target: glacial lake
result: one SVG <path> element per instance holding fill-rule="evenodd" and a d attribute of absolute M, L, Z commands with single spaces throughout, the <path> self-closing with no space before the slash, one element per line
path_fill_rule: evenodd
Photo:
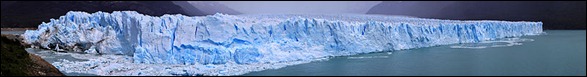
<path fill-rule="evenodd" d="M 326 75 L 331 76 L 353 76 L 358 75 L 379 76 L 383 75 L 388 76 L 429 76 L 433 75 L 450 76 L 545 76 L 586 76 L 586 37 L 585 30 L 545 30 L 546 34 L 537 36 L 524 36 L 520 38 L 532 39 L 535 41 L 525 42 L 520 42 L 524 45 L 518 45 L 503 47 L 491 47 L 478 49 L 458 48 L 451 48 L 452 45 L 447 45 L 424 48 L 388 52 L 374 53 L 340 57 L 334 57 L 327 61 L 314 62 L 290 66 L 278 69 L 272 69 L 244 74 L 244 76 L 280 76 L 284 75 L 289 76 L 322 76 Z"/>
<path fill-rule="evenodd" d="M 585 30 L 545 30 L 546 34 L 535 36 L 524 36 L 519 38 L 530 39 L 534 41 L 529 41 L 519 42 L 523 45 L 504 46 L 500 47 L 474 48 L 455 48 L 450 46 L 463 45 L 461 44 L 454 44 L 414 49 L 385 52 L 363 54 L 348 56 L 334 57 L 327 60 L 289 66 L 277 69 L 271 69 L 244 74 L 244 76 L 342 76 L 354 76 L 358 75 L 377 76 L 429 76 L 433 75 L 450 76 L 521 76 L 586 76 L 586 41 Z M 58 59 L 66 59 L 75 60 L 67 56 L 54 56 L 49 58 L 43 58 L 51 63 Z M 67 73 L 63 72 L 67 75 L 72 76 L 90 76 L 94 74 L 74 73 Z M 44 50 L 26 49 L 32 53 L 37 53 Z M 8 32 L 2 31 L 2 34 L 11 33 L 18 34 L 23 32 Z M 507 44 L 500 42 L 498 43 L 490 43 L 486 45 L 501 44 Z"/>
<path fill-rule="evenodd" d="M 23 30 L 15 30 L 13 31 L 1 31 L 0 33 L 3 34 L 23 34 L 26 32 Z"/>

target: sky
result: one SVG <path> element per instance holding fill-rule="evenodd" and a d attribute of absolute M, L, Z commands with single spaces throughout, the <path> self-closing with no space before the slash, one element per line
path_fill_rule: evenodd
<path fill-rule="evenodd" d="M 300 14 L 298 13 L 308 14 L 306 13 L 314 14 L 318 14 L 347 13 L 360 14 L 364 14 L 368 12 L 370 8 L 382 2 L 383 1 L 214 1 L 227 7 L 235 10 L 244 14 L 276 14 L 293 13 Z M 212 1 L 194 1 L 193 3 L 200 3 L 205 2 L 212 3 Z M 200 8 L 215 8 L 213 7 L 197 7 Z M 208 11 L 207 9 L 203 11 Z"/>

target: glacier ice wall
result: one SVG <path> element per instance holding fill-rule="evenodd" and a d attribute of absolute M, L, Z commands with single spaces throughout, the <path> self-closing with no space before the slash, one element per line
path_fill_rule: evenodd
<path fill-rule="evenodd" d="M 293 14 L 257 15 L 232 15 L 218 14 L 206 16 L 196 16 L 192 17 L 180 15 L 165 15 L 158 17 L 148 16 L 132 11 L 116 11 L 112 13 L 98 12 L 90 14 L 83 12 L 72 11 L 63 16 L 40 25 L 37 30 L 27 30 L 23 36 L 26 42 L 34 46 L 43 48 L 87 53 L 108 54 L 121 54 L 133 56 L 133 63 L 176 64 L 227 64 L 272 63 L 312 59 L 333 56 L 351 55 L 359 53 L 377 52 L 417 48 L 459 43 L 469 43 L 508 37 L 514 37 L 526 35 L 536 35 L 542 32 L 542 22 L 529 22 L 491 21 L 487 20 L 471 21 L 429 19 L 401 16 L 363 15 L 297 15 Z"/>

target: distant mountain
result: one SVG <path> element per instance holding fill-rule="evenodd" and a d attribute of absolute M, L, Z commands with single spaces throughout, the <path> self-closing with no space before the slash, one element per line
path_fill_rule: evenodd
<path fill-rule="evenodd" d="M 174 3 L 176 5 L 181 7 L 187 14 L 188 15 L 193 16 L 197 16 L 210 15 L 206 13 L 201 11 L 195 7 L 191 5 L 191 4 L 186 1 L 172 1 L 172 3 Z"/>
<path fill-rule="evenodd" d="M 399 15 L 404 15 L 427 18 L 449 19 L 470 20 L 497 20 L 520 21 L 542 21 L 544 24 L 543 29 L 586 29 L 586 5 L 585 1 L 385 1 L 370 9 L 367 14 L 376 14 Z"/>
<path fill-rule="evenodd" d="M 228 7 L 223 4 L 218 3 L 220 2 L 212 1 L 172 1 L 176 4 L 180 6 L 185 10 L 191 12 L 195 12 L 202 13 L 205 15 L 211 15 L 217 13 L 221 13 L 233 15 L 238 14 L 243 14 L 239 12 L 234 10 L 234 9 Z"/>
<path fill-rule="evenodd" d="M 57 18 L 60 16 L 65 15 L 66 12 L 71 11 L 83 11 L 91 13 L 99 11 L 107 12 L 118 11 L 122 11 L 129 10 L 136 11 L 143 14 L 155 16 L 160 16 L 164 14 L 172 14 L 195 15 L 203 15 L 203 13 L 193 12 L 186 12 L 179 6 L 170 1 L 2 1 L 1 10 L 1 22 L 2 28 L 9 27 L 36 27 L 43 22 L 48 22 L 52 18 Z"/>

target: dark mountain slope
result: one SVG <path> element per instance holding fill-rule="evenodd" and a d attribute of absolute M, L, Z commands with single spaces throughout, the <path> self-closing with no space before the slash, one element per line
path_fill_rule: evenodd
<path fill-rule="evenodd" d="M 542 29 L 579 29 L 586 30 L 586 1 L 401 1 L 403 2 L 395 1 L 385 1 L 371 8 L 368 14 L 376 14 L 399 15 L 404 15 L 427 18 L 451 19 L 468 20 L 497 20 L 520 21 L 542 21 L 544 24 Z"/>
<path fill-rule="evenodd" d="M 10 27 L 14 28 L 31 27 L 35 28 L 42 22 L 48 22 L 52 18 L 57 18 L 63 15 L 69 11 L 83 11 L 87 12 L 92 13 L 99 11 L 107 12 L 118 11 L 136 11 L 140 13 L 155 16 L 160 16 L 164 14 L 172 14 L 195 15 L 200 15 L 196 13 L 187 13 L 179 6 L 170 1 L 2 1 L 1 14 L 1 22 L 2 28 Z"/>

